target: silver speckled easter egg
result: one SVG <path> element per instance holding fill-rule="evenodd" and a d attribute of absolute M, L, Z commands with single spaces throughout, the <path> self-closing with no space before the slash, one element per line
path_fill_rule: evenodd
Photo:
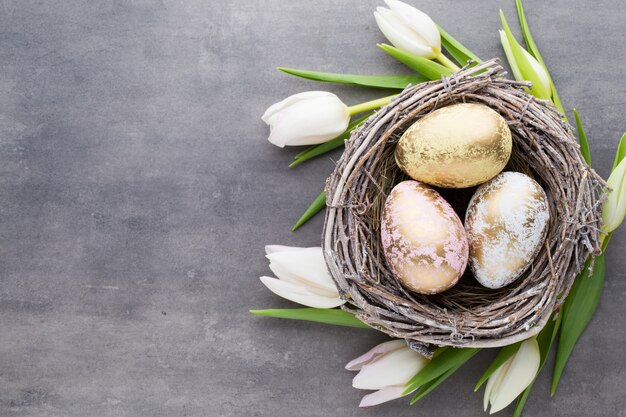
<path fill-rule="evenodd" d="M 513 282 L 523 274 L 532 263 L 544 242 L 546 237 L 550 215 L 546 194 L 540 185 L 527 175 L 516 172 L 504 172 L 479 187 L 471 199 L 466 214 L 465 223 L 470 249 L 470 265 L 475 277 L 483 286 L 494 289 L 503 287 Z"/>
<path fill-rule="evenodd" d="M 445 291 L 456 283 L 466 268 L 468 257 L 468 244 L 464 227 L 461 221 L 450 205 L 438 192 L 421 182 L 409 180 L 396 185 L 386 199 L 381 219 L 381 241 L 387 263 L 394 274 L 405 287 L 413 291 L 424 294 L 435 294 Z"/>

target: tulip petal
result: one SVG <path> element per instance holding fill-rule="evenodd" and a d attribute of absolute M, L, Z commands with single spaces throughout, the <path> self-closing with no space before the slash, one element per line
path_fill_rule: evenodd
<path fill-rule="evenodd" d="M 331 308 L 338 307 L 346 302 L 338 297 L 336 298 L 321 296 L 310 291 L 305 287 L 270 277 L 264 276 L 260 278 L 261 282 L 271 291 L 279 296 L 299 304 L 315 308 Z"/>
<path fill-rule="evenodd" d="M 324 259 L 321 247 L 313 247 L 298 251 L 276 252 L 270 253 L 266 256 L 271 262 L 278 265 L 284 270 L 293 275 L 327 289 L 336 291 L 336 286 L 329 273 Z"/>
<path fill-rule="evenodd" d="M 602 230 L 606 233 L 612 232 L 621 224 L 626 216 L 626 158 L 623 158 L 610 175 L 607 184 L 611 189 L 608 195 L 608 198 L 603 207 L 603 221 Z"/>
<path fill-rule="evenodd" d="M 306 250 L 310 249 L 312 248 L 306 247 L 296 247 L 280 245 L 267 245 L 266 244 L 265 249 L 266 254 L 269 254 L 277 252 L 294 252 Z"/>
<path fill-rule="evenodd" d="M 385 36 L 393 45 L 402 50 L 409 53 L 426 58 L 434 58 L 435 54 L 431 47 L 429 46 L 410 29 L 388 9 L 379 7 L 374 14 L 378 27 Z"/>
<path fill-rule="evenodd" d="M 376 405 L 393 400 L 399 398 L 403 397 L 403 387 L 399 386 L 393 386 L 391 387 L 387 387 L 370 394 L 364 396 L 360 402 L 359 407 L 368 407 Z"/>
<path fill-rule="evenodd" d="M 272 144 L 280 147 L 319 144 L 335 137 L 344 132 L 349 124 L 350 114 L 348 107 L 334 94 L 322 92 L 308 92 L 313 97 L 299 98 L 290 97 L 271 107 L 264 114 L 263 118 L 270 127 L 270 135 L 268 139 Z M 306 93 L 302 93 L 295 96 L 300 96 Z"/>
<path fill-rule="evenodd" d="M 270 269 L 276 277 L 286 282 L 288 282 L 305 287 L 310 291 L 316 294 L 327 297 L 335 298 L 339 297 L 338 291 L 334 286 L 331 288 L 319 284 L 313 281 L 310 281 L 292 273 L 278 264 L 271 262 L 269 265 Z"/>
<path fill-rule="evenodd" d="M 390 341 L 379 344 L 364 354 L 353 360 L 348 363 L 344 368 L 350 371 L 357 371 L 361 369 L 363 365 L 369 363 L 377 358 L 382 355 L 408 346 L 403 339 L 396 339 Z"/>
<path fill-rule="evenodd" d="M 440 34 L 434 21 L 425 13 L 416 8 L 398 0 L 385 0 L 385 2 L 399 19 L 418 36 L 422 40 L 424 44 L 429 46 L 433 50 L 435 54 L 441 52 L 441 39 Z"/>
<path fill-rule="evenodd" d="M 525 80 L 518 66 L 509 41 L 504 30 L 499 30 L 499 32 L 501 43 L 509 64 L 513 73 L 514 78 L 518 81 L 525 81 Z"/>
<path fill-rule="evenodd" d="M 514 358 L 499 387 L 495 388 L 491 396 L 491 404 L 490 415 L 503 409 L 517 398 L 535 378 L 540 364 L 540 353 L 537 340 L 534 337 L 523 342 Z"/>
<path fill-rule="evenodd" d="M 483 400 L 484 411 L 486 411 L 489 405 L 491 394 L 496 390 L 497 390 L 501 383 L 512 362 L 513 356 L 504 362 L 501 366 L 497 368 L 489 378 L 485 390 Z"/>
<path fill-rule="evenodd" d="M 519 69 L 524 79 L 532 83 L 532 88 L 531 93 L 536 97 L 547 100 L 551 100 L 551 89 L 550 80 L 546 70 L 542 65 L 517 42 L 509 27 L 503 12 L 500 9 L 501 22 L 512 54 L 515 62 Z"/>
<path fill-rule="evenodd" d="M 334 96 L 333 94 L 328 92 L 322 91 L 309 91 L 292 95 L 279 102 L 276 103 L 270 106 L 261 117 L 266 124 L 270 124 L 270 119 L 275 115 L 286 108 L 298 102 L 309 99 L 330 96 L 328 95 Z"/>
<path fill-rule="evenodd" d="M 324 269 L 326 268 L 322 252 L 320 247 L 295 247 L 279 245 L 266 245 L 265 250 L 267 255 L 279 253 L 283 254 L 270 257 L 270 264 L 269 266 L 275 276 L 282 280 L 306 286 L 320 295 L 331 297 L 338 297 L 339 295 L 335 285 L 332 280 L 327 280 L 325 276 L 320 279 L 307 279 L 308 275 L 303 277 L 296 274 L 288 268 L 283 267 L 280 263 L 281 257 L 287 257 L 284 254 L 291 254 L 297 256 L 302 253 L 311 255 L 318 258 L 320 263 L 324 263 Z M 271 261 L 274 258 L 274 262 Z M 278 264 L 276 261 L 278 258 Z"/>
<path fill-rule="evenodd" d="M 378 390 L 392 385 L 403 386 L 420 370 L 429 363 L 429 360 L 407 347 L 401 349 L 395 350 L 381 356 L 377 359 L 367 364 L 363 365 L 360 371 L 354 378 L 352 384 L 354 388 L 361 389 L 365 389 Z"/>
<path fill-rule="evenodd" d="M 529 52 L 522 48 L 520 48 L 536 74 L 536 78 L 539 82 L 540 85 L 536 87 L 541 89 L 539 94 L 550 99 L 550 94 L 551 88 L 549 75 L 545 69 Z M 535 84 L 533 84 L 533 88 L 535 88 Z M 537 83 L 537 81 L 534 82 Z"/>

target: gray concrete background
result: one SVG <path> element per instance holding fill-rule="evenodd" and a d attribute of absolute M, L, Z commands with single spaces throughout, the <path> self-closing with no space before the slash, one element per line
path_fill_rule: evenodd
<path fill-rule="evenodd" d="M 290 94 L 309 89 L 332 89 L 351 105 L 382 94 L 372 90 L 316 84 L 277 73 L 275 66 L 376 74 L 408 72 L 374 46 L 384 39 L 375 26 L 371 11 L 383 1 L 121 1 L 50 1 L 4 0 L 0 5 L 0 416 L 8 416 L 465 416 L 481 416 L 482 393 L 472 395 L 472 386 L 491 358 L 484 352 L 420 404 L 410 408 L 404 399 L 368 410 L 356 408 L 363 393 L 350 387 L 353 374 L 342 369 L 345 363 L 385 338 L 374 332 L 251 317 L 247 309 L 293 306 L 266 290 L 256 278 L 269 273 L 262 249 L 265 244 L 317 245 L 323 219 L 319 216 L 295 234 L 289 227 L 317 193 L 337 153 L 292 170 L 286 168 L 296 150 L 279 150 L 266 141 L 268 130 L 259 118 L 266 107 Z M 528 17 L 567 107 L 579 108 L 590 136 L 594 165 L 606 176 L 619 135 L 625 130 L 624 107 L 626 94 L 624 40 L 625 6 L 618 0 L 526 1 Z M 526 416 L 626 416 L 626 373 L 624 363 L 626 233 L 616 233 L 608 254 L 606 289 L 599 311 L 574 352 L 555 399 L 548 399 L 549 366 L 539 380 L 528 403 Z M 501 6 L 516 29 L 514 2 L 421 0 L 415 3 L 482 57 L 502 56 L 497 34 Z"/>

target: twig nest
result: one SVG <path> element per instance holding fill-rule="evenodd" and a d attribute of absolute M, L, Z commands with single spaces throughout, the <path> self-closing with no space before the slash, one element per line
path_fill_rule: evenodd
<path fill-rule="evenodd" d="M 325 261 L 342 297 L 348 301 L 343 308 L 354 312 L 360 320 L 393 337 L 406 339 L 413 348 L 436 345 L 492 347 L 510 344 L 537 334 L 565 297 L 589 254 L 600 252 L 598 233 L 600 224 L 604 182 L 584 161 L 571 130 L 550 103 L 532 97 L 521 89 L 527 84 L 505 79 L 502 67 L 494 60 L 461 70 L 448 78 L 407 88 L 389 105 L 379 111 L 353 134 L 326 187 L 328 207 L 322 239 Z M 487 106 L 505 120 L 511 133 L 512 143 L 511 157 L 504 170 L 520 172 L 534 179 L 544 189 L 549 213 L 544 240 L 525 271 L 516 280 L 500 289 L 484 288 L 468 268 L 456 285 L 439 294 L 426 295 L 413 291 L 402 283 L 386 258 L 381 235 L 381 216 L 387 198 L 394 186 L 409 178 L 394 161 L 397 143 L 410 126 L 441 108 L 459 103 L 474 103 Z M 463 218 L 470 195 L 462 198 L 463 190 L 447 190 L 440 191 Z M 450 198 L 448 191 L 456 193 Z"/>

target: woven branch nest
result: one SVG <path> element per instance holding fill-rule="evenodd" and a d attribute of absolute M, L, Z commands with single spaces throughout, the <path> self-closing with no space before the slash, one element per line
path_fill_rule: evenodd
<path fill-rule="evenodd" d="M 550 103 L 533 97 L 522 89 L 529 84 L 504 79 L 505 73 L 497 60 L 491 60 L 437 81 L 407 87 L 393 102 L 368 119 L 352 136 L 326 187 L 328 208 L 322 238 L 325 260 L 342 297 L 349 301 L 343 308 L 355 313 L 360 320 L 393 337 L 406 339 L 413 348 L 427 352 L 435 346 L 492 347 L 507 345 L 534 335 L 542 329 L 551 315 L 561 304 L 590 253 L 600 253 L 599 231 L 605 183 L 585 162 L 569 127 Z M 400 285 L 386 263 L 380 240 L 380 214 L 387 195 L 395 184 L 407 178 L 394 161 L 394 148 L 403 132 L 418 119 L 438 108 L 460 102 L 482 103 L 497 111 L 508 122 L 513 138 L 513 153 L 505 170 L 522 172 L 536 179 L 546 191 L 551 215 L 546 242 L 524 275 L 509 286 L 496 290 L 484 288 L 472 277 L 469 267 L 456 286 L 438 295 L 423 295 L 411 292 Z M 473 189 L 451 191 L 441 189 L 442 194 L 457 210 L 462 218 Z"/>

